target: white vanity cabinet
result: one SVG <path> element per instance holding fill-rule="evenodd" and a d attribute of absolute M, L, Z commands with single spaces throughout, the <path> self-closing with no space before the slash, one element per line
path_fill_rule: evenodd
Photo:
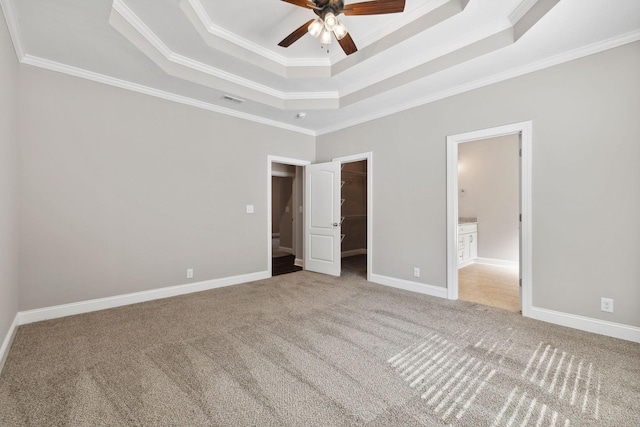
<path fill-rule="evenodd" d="M 470 264 L 478 257 L 477 228 L 477 223 L 465 223 L 458 225 L 458 268 L 461 268 Z"/>

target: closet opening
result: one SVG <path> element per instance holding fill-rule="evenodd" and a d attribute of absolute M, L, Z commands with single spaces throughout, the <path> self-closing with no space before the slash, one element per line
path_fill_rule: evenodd
<path fill-rule="evenodd" d="M 341 256 L 342 260 L 341 275 L 346 276 L 352 275 L 367 278 L 368 218 L 368 160 L 363 160 L 341 163 L 341 206 L 340 210 L 341 214 L 340 222 L 341 232 Z"/>

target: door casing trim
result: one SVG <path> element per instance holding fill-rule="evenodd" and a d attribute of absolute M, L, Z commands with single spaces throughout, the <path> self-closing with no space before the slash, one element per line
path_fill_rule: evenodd
<path fill-rule="evenodd" d="M 522 215 L 521 230 L 521 245 L 522 249 L 520 263 L 522 286 L 521 290 L 522 298 L 522 316 L 531 318 L 532 308 L 532 156 L 533 126 L 532 120 L 518 123 L 459 134 L 447 136 L 447 298 L 453 300 L 458 299 L 457 243 L 458 239 L 457 227 L 458 207 L 458 147 L 460 143 L 516 134 L 521 134 L 522 153 L 520 173 L 520 211 Z"/>
<path fill-rule="evenodd" d="M 272 163 L 279 163 L 294 166 L 305 166 L 312 163 L 309 161 L 271 155 L 267 155 L 267 160 L 267 239 L 267 267 L 268 277 L 272 277 L 272 199 Z M 304 233 L 303 234 L 302 238 L 303 240 L 303 252 L 304 250 Z M 304 232 L 304 218 L 303 219 L 303 224 L 302 228 Z M 303 190 L 304 188 L 304 182 L 303 184 Z"/>
<path fill-rule="evenodd" d="M 373 273 L 373 252 L 374 248 L 373 241 L 373 164 L 373 152 L 366 152 L 362 153 L 334 158 L 331 160 L 340 162 L 340 164 L 366 160 L 367 162 L 367 281 L 371 281 L 371 277 Z"/>

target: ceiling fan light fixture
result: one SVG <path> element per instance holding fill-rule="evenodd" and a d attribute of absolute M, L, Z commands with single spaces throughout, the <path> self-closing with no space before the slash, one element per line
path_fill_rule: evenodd
<path fill-rule="evenodd" d="M 320 40 L 323 45 L 327 45 L 332 43 L 332 39 L 331 32 L 327 30 L 325 30 L 326 31 L 323 31 L 321 37 L 320 35 Z"/>
<path fill-rule="evenodd" d="M 327 31 L 333 31 L 338 24 L 338 21 L 336 17 L 332 12 L 329 12 L 324 15 L 324 21 L 325 27 Z"/>
<path fill-rule="evenodd" d="M 333 31 L 335 36 L 337 40 L 341 40 L 347 35 L 348 31 L 346 27 L 342 23 L 338 21 L 338 23 L 335 27 Z"/>
<path fill-rule="evenodd" d="M 320 18 L 317 18 L 309 25 L 308 30 L 309 34 L 316 38 L 321 34 L 324 29 L 325 26 L 323 22 Z"/>

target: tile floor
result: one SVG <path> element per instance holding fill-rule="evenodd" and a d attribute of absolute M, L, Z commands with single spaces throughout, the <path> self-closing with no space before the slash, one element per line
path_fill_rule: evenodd
<path fill-rule="evenodd" d="M 519 273 L 518 268 L 501 267 L 479 264 L 473 264 L 458 270 L 459 295 L 459 299 L 466 301 L 492 306 L 515 312 L 520 312 L 519 301 L 519 285 L 518 287 Z"/>

